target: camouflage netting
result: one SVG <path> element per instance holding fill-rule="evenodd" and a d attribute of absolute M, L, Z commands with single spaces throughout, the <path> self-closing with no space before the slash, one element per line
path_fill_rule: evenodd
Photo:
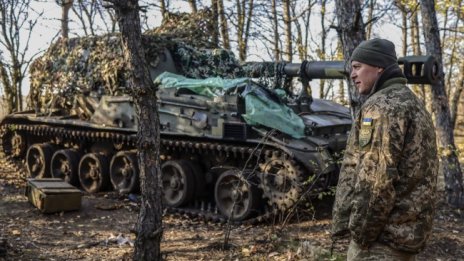
<path fill-rule="evenodd" d="M 104 95 L 116 95 L 129 94 L 127 65 L 124 58 L 120 37 L 117 33 L 103 36 L 75 38 L 56 42 L 40 57 L 33 62 L 30 69 L 30 91 L 27 99 L 29 108 L 44 112 L 53 109 L 60 109 L 69 112 L 73 105 L 75 95 L 89 95 L 97 97 Z M 215 49 L 210 39 L 212 29 L 204 19 L 210 19 L 210 11 L 202 11 L 198 15 L 186 14 L 172 14 L 167 16 L 159 28 L 145 32 L 142 39 L 149 65 L 153 68 L 158 64 L 159 55 L 166 48 L 171 51 L 178 72 L 189 78 L 204 78 L 214 76 L 229 78 L 243 75 L 239 63 L 235 58 L 232 52 L 221 49 Z"/>
<path fill-rule="evenodd" d="M 163 19 L 161 26 L 151 30 L 146 31 L 145 33 L 151 35 L 162 35 L 166 37 L 166 39 L 181 42 L 191 43 L 193 45 L 198 48 L 202 48 L 213 49 L 217 47 L 211 38 L 215 29 L 213 25 L 213 14 L 209 9 L 205 9 L 194 14 L 188 13 L 167 13 Z"/>

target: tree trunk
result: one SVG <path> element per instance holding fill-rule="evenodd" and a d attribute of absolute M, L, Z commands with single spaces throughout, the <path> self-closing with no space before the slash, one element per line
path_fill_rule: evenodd
<path fill-rule="evenodd" d="M 228 50 L 230 50 L 230 46 L 229 33 L 227 18 L 225 12 L 223 0 L 217 0 L 218 6 L 218 11 L 220 22 L 221 34 L 223 42 L 223 47 Z"/>
<path fill-rule="evenodd" d="M 454 68 L 456 57 L 458 57 L 457 50 L 458 35 L 457 34 L 459 30 L 459 14 L 454 27 L 455 31 L 453 39 L 453 45 L 452 50 L 450 56 L 450 63 L 448 71 L 447 84 L 451 98 L 450 103 L 450 109 L 451 125 L 454 131 L 456 124 L 458 107 L 461 95 L 463 89 L 464 77 L 464 62 L 461 60 L 460 79 L 455 87 L 454 92 L 451 92 L 452 81 Z M 459 7 L 463 4 L 461 3 Z"/>
<path fill-rule="evenodd" d="M 2 58 L 0 55 L 0 81 L 1 85 L 3 88 L 3 95 L 2 99 L 3 101 L 3 105 L 6 106 L 5 110 L 6 114 L 9 114 L 13 112 L 15 108 L 14 100 L 15 98 L 14 87 L 12 86 L 6 66 L 1 59 Z"/>
<path fill-rule="evenodd" d="M 215 45 L 213 46 L 219 47 L 219 22 L 218 9 L 218 5 L 217 0 L 211 0 L 211 8 L 213 15 L 213 29 L 214 27 L 212 34 L 212 43 Z"/>
<path fill-rule="evenodd" d="M 290 5 L 290 0 L 283 0 L 283 18 L 285 26 L 285 36 L 286 40 L 285 45 L 286 46 L 285 51 L 287 58 L 286 57 L 287 62 L 292 62 L 292 55 L 293 51 L 292 42 L 292 28 L 291 24 Z"/>
<path fill-rule="evenodd" d="M 458 34 L 459 30 L 460 14 L 461 13 L 457 12 L 457 17 L 455 22 L 453 28 L 449 28 L 454 30 L 453 40 L 448 69 L 448 73 L 447 77 L 446 84 L 448 91 L 449 96 L 451 96 L 451 125 L 454 130 L 455 124 L 455 120 L 456 120 L 455 116 L 458 111 L 454 111 L 454 107 L 457 110 L 457 106 L 454 106 L 453 101 L 459 101 L 460 93 L 461 93 L 460 88 L 462 91 L 462 86 L 456 86 L 454 93 L 451 90 L 453 89 L 452 78 L 457 74 L 453 73 L 454 67 L 457 61 L 456 57 L 458 57 L 457 51 L 458 45 L 457 43 L 459 38 Z M 461 10 L 462 6 L 462 0 L 458 6 L 458 10 Z M 446 16 L 448 16 L 448 9 L 446 9 Z M 445 29 L 447 25 L 445 22 L 444 27 Z M 444 41 L 441 42 L 444 44 Z M 445 37 L 442 38 L 445 39 Z M 462 69 L 461 72 L 462 74 Z"/>
<path fill-rule="evenodd" d="M 167 9 L 166 5 L 165 0 L 160 0 L 160 11 L 163 18 L 164 20 L 164 18 L 167 13 Z"/>
<path fill-rule="evenodd" d="M 407 55 L 408 37 L 408 12 L 407 8 L 404 4 L 398 3 L 398 6 L 401 12 L 402 20 L 402 29 L 401 27 L 402 33 L 402 40 L 403 44 L 402 49 L 402 56 L 406 56 Z"/>
<path fill-rule="evenodd" d="M 348 103 L 346 99 L 345 98 L 344 81 L 338 81 L 340 82 L 338 90 L 339 94 L 338 92 L 339 99 L 339 103 L 343 105 L 347 105 Z M 337 52 L 336 57 L 341 57 L 343 52 L 340 40 L 337 44 Z"/>
<path fill-rule="evenodd" d="M 446 6 L 445 7 L 443 21 L 443 28 L 448 28 L 447 25 L 448 27 L 449 11 L 450 7 Z M 445 39 L 447 38 L 447 30 L 444 30 L 442 34 L 442 36 L 441 43 L 445 43 Z"/>
<path fill-rule="evenodd" d="M 4 97 L 6 100 L 6 112 L 9 113 L 22 110 L 22 81 L 32 58 L 28 58 L 27 52 L 30 48 L 31 33 L 37 23 L 38 19 L 31 19 L 30 14 L 30 1 L 26 0 L 9 0 L 9 1 L 0 1 L 0 41 L 3 47 L 3 54 L 0 50 L 0 87 L 3 87 Z"/>
<path fill-rule="evenodd" d="M 453 130 L 456 128 L 457 116 L 459 102 L 461 99 L 461 94 L 463 90 L 464 86 L 464 62 L 461 62 L 461 67 L 459 80 L 456 86 L 456 88 L 453 94 L 451 101 L 450 115 L 451 119 L 450 118 L 451 123 L 450 123 Z"/>
<path fill-rule="evenodd" d="M 320 20 L 322 33 L 321 36 L 321 46 L 320 46 L 318 55 L 320 59 L 320 60 L 324 61 L 326 58 L 326 45 L 327 31 L 325 27 L 326 11 L 326 0 L 322 0 L 321 3 L 321 7 Z M 326 81 L 322 78 L 320 81 L 320 99 L 324 99 L 325 97 L 324 92 L 325 94 L 325 85 Z"/>
<path fill-rule="evenodd" d="M 315 1 L 308 0 L 308 9 L 309 10 L 305 11 L 304 26 L 305 31 L 306 31 L 304 39 L 304 43 L 303 43 L 305 55 L 303 60 L 308 60 L 309 56 L 309 41 L 311 22 L 311 17 L 313 6 L 317 4 L 318 0 L 313 0 Z"/>
<path fill-rule="evenodd" d="M 197 13 L 197 7 L 196 0 L 188 0 L 190 6 L 193 14 Z"/>
<path fill-rule="evenodd" d="M 238 20 L 237 31 L 238 51 L 239 55 L 239 60 L 243 62 L 246 60 L 248 45 L 248 40 L 251 23 L 253 12 L 254 5 L 253 0 L 250 0 L 247 8 L 247 1 L 243 0 L 236 0 L 237 16 Z"/>
<path fill-rule="evenodd" d="M 16 59 L 14 59 L 12 63 L 12 69 L 11 67 L 12 74 L 11 78 L 13 83 L 12 87 L 14 88 L 15 100 L 14 98 L 15 106 L 15 111 L 22 111 L 22 81 L 24 78 L 23 73 L 21 73 L 21 66 L 20 62 Z"/>
<path fill-rule="evenodd" d="M 113 4 L 117 15 L 121 32 L 125 58 L 128 64 L 128 71 L 131 72 L 130 79 L 130 83 L 133 94 L 139 124 L 137 136 L 137 153 L 139 166 L 142 195 L 141 207 L 137 224 L 137 235 L 135 243 L 134 260 L 161 260 L 160 244 L 163 232 L 162 227 L 162 191 L 160 178 L 159 145 L 159 120 L 156 101 L 156 88 L 150 78 L 148 68 L 146 64 L 144 48 L 141 39 L 141 29 L 138 0 L 107 0 Z"/>
<path fill-rule="evenodd" d="M 305 60 L 306 52 L 306 51 L 303 46 L 303 30 L 298 19 L 293 19 L 295 26 L 296 33 L 295 38 L 295 43 L 298 57 L 300 61 L 301 61 Z M 297 7 L 295 2 L 291 2 L 291 15 L 292 17 L 296 17 L 297 11 L 296 9 Z"/>
<path fill-rule="evenodd" d="M 239 59 L 240 61 L 244 61 L 242 59 L 243 53 L 242 55 L 242 50 L 244 46 L 243 36 L 244 32 L 245 10 L 245 6 L 242 6 L 242 3 L 244 3 L 244 0 L 243 1 L 239 0 L 236 0 L 235 7 L 236 5 L 237 21 L 237 29 L 236 27 L 237 33 L 237 43 L 238 47 Z"/>
<path fill-rule="evenodd" d="M 277 12 L 276 0 L 272 0 L 272 4 L 271 8 L 272 14 L 273 36 L 274 42 L 274 51 L 275 61 L 278 62 L 281 60 L 280 42 L 279 39 L 278 23 Z"/>
<path fill-rule="evenodd" d="M 69 29 L 69 11 L 71 8 L 73 4 L 73 0 L 63 0 L 61 4 L 62 8 L 61 30 L 62 31 L 61 35 L 63 39 L 68 39 Z"/>
<path fill-rule="evenodd" d="M 246 17 L 244 34 L 243 38 L 244 46 L 241 59 L 239 60 L 244 61 L 245 61 L 247 56 L 248 44 L 250 34 L 250 30 L 253 16 L 254 4 L 254 0 L 249 0 L 248 8 Z"/>
<path fill-rule="evenodd" d="M 412 15 L 411 22 L 411 43 L 413 50 L 413 55 L 422 55 L 420 39 L 420 29 L 418 19 L 418 12 L 416 9 Z M 429 110 L 428 102 L 427 101 L 426 88 L 424 88 L 424 85 L 417 85 L 417 84 L 413 86 L 413 89 L 415 93 L 424 103 L 428 109 L 430 112 L 431 110 L 432 109 Z"/>
<path fill-rule="evenodd" d="M 431 85 L 433 104 L 433 111 L 435 115 L 436 123 L 436 128 L 439 146 L 441 147 L 442 151 L 439 156 L 441 159 L 441 166 L 445 180 L 445 186 L 447 201 L 451 206 L 456 207 L 463 206 L 463 193 L 462 174 L 455 148 L 453 131 L 450 120 L 450 113 L 448 105 L 448 101 L 444 86 L 444 78 L 442 52 L 438 24 L 434 4 L 435 0 L 420 0 L 423 25 L 426 50 L 429 55 L 433 55 L 437 60 L 440 79 L 439 83 Z"/>
<path fill-rule="evenodd" d="M 370 0 L 369 3 L 368 17 L 367 20 L 369 22 L 367 26 L 367 36 L 366 34 L 367 39 L 370 39 L 372 32 L 373 22 L 371 22 L 373 18 L 374 8 L 376 1 L 374 0 Z"/>
<path fill-rule="evenodd" d="M 362 18 L 362 14 L 361 1 L 357 0 L 336 0 L 336 13 L 338 20 L 337 30 L 343 49 L 345 60 L 348 60 L 356 46 L 366 39 L 365 28 Z M 348 92 L 351 111 L 353 117 L 360 108 L 361 103 L 360 96 L 357 91 L 353 86 L 349 80 L 348 82 Z M 348 67 L 346 71 L 350 71 Z M 351 66 L 348 63 L 347 66 Z"/>

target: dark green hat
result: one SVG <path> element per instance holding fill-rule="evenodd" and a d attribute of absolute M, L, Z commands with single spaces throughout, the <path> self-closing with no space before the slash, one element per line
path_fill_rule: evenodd
<path fill-rule="evenodd" d="M 356 61 L 378 67 L 382 68 L 386 68 L 393 64 L 397 64 L 397 59 L 395 49 L 395 45 L 391 41 L 383 39 L 376 38 L 361 42 L 355 49 L 352 54 L 350 61 Z"/>

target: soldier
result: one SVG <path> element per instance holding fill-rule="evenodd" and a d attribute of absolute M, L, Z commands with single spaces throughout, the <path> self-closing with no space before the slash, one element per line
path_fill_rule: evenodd
<path fill-rule="evenodd" d="M 347 255 L 349 260 L 415 260 L 415 255 L 423 249 L 431 231 L 435 205 L 438 162 L 435 134 L 431 117 L 422 103 L 406 85 L 406 80 L 397 62 L 394 43 L 384 39 L 373 39 L 362 42 L 354 51 L 351 57 L 351 78 L 360 94 L 364 96 L 365 100 L 357 114 L 350 133 L 341 169 L 333 211 L 332 231 L 333 239 L 350 234 L 351 240 Z"/>

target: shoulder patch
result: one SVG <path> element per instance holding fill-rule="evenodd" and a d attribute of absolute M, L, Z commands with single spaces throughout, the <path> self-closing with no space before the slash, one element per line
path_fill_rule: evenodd
<path fill-rule="evenodd" d="M 371 118 L 363 118 L 362 122 L 362 126 L 372 126 L 373 124 L 373 119 Z"/>
<path fill-rule="evenodd" d="M 359 133 L 359 146 L 362 148 L 370 144 L 372 138 L 372 134 L 374 129 L 374 120 L 371 118 L 363 118 L 362 120 L 361 127 Z"/>

